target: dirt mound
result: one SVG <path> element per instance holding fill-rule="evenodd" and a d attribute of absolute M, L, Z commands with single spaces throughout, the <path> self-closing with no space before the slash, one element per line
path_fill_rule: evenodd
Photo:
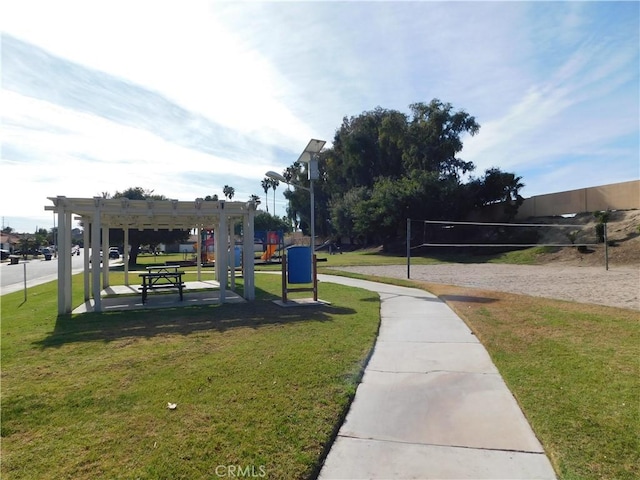
<path fill-rule="evenodd" d="M 627 211 L 613 211 L 609 213 L 609 219 L 607 225 L 607 236 L 609 241 L 608 254 L 610 265 L 640 265 L 640 210 L 629 210 Z M 529 219 L 528 223 L 546 223 L 560 225 L 574 225 L 578 226 L 565 229 L 555 227 L 547 229 L 542 227 L 540 243 L 554 243 L 561 244 L 572 243 L 572 238 L 575 245 L 597 243 L 596 228 L 597 220 L 592 213 L 583 213 L 571 218 L 557 217 L 541 217 Z M 588 266 L 604 265 L 605 249 L 604 243 L 584 248 L 570 247 L 558 248 L 539 256 L 540 264 L 563 262 L 568 264 Z"/>

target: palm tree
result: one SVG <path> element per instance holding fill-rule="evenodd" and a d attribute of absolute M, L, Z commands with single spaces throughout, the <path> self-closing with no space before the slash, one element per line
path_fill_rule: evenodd
<path fill-rule="evenodd" d="M 223 193 L 227 199 L 228 198 L 231 201 L 235 193 L 235 189 L 233 187 L 226 185 L 225 185 L 223 189 Z"/>
<path fill-rule="evenodd" d="M 251 195 L 250 196 L 249 201 L 253 201 L 256 205 L 257 207 L 261 202 L 260 197 L 257 195 L 253 194 Z"/>
<path fill-rule="evenodd" d="M 276 179 L 269 179 L 270 181 L 270 186 L 273 188 L 274 192 L 274 205 L 273 209 L 274 213 L 273 212 L 274 216 L 276 211 L 275 205 L 276 193 L 276 189 L 279 185 L 280 182 Z"/>
<path fill-rule="evenodd" d="M 267 177 L 266 177 L 262 180 L 261 185 L 265 193 L 266 200 L 265 204 L 267 209 L 267 214 L 268 212 L 268 199 L 267 195 L 269 190 L 271 187 L 271 179 Z"/>

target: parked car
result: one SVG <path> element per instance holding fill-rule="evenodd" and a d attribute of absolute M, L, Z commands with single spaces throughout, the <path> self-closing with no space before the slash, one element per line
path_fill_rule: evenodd
<path fill-rule="evenodd" d="M 110 247 L 108 256 L 109 256 L 110 259 L 116 259 L 120 258 L 120 256 L 119 249 L 116 247 Z"/>
<path fill-rule="evenodd" d="M 10 250 L 0 249 L 0 259 L 3 260 L 8 259 L 10 254 Z"/>

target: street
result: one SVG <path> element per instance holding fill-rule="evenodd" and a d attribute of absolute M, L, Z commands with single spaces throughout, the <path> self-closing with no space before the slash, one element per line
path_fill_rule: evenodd
<path fill-rule="evenodd" d="M 57 279 L 58 263 L 57 258 L 47 261 L 41 258 L 24 261 L 22 259 L 18 265 L 10 265 L 8 262 L 0 264 L 0 294 L 3 295 L 24 289 L 25 264 L 26 266 L 26 278 L 28 287 L 52 281 Z M 83 253 L 81 249 L 81 255 L 76 255 L 72 256 L 72 270 L 74 274 L 83 271 Z"/>

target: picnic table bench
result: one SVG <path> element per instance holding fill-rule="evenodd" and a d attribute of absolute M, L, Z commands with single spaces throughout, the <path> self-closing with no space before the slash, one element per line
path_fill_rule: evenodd
<path fill-rule="evenodd" d="M 158 289 L 178 288 L 181 302 L 183 299 L 183 292 L 184 284 L 182 281 L 182 276 L 184 272 L 178 270 L 178 266 L 155 266 L 153 267 L 147 267 L 147 272 L 139 274 L 142 279 L 142 285 L 140 289 L 142 292 L 142 304 L 146 302 L 148 291 Z"/>

